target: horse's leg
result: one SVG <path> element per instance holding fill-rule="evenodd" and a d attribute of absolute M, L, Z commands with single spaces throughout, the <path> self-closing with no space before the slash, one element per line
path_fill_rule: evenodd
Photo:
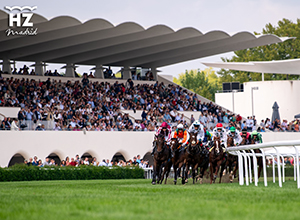
<path fill-rule="evenodd" d="M 236 178 L 236 174 L 238 169 L 238 162 L 236 159 L 234 162 L 233 178 Z"/>
<path fill-rule="evenodd" d="M 262 157 L 259 157 L 258 162 L 259 169 L 258 172 L 258 178 L 260 178 L 261 171 L 263 167 L 263 164 Z"/>
<path fill-rule="evenodd" d="M 177 165 L 173 165 L 174 173 L 174 183 L 176 186 L 177 180 Z"/>
<path fill-rule="evenodd" d="M 167 179 L 170 172 L 170 169 L 172 164 L 170 162 L 165 169 L 166 169 L 166 172 L 165 177 L 166 175 L 165 179 L 165 183 L 164 183 L 165 185 L 167 183 Z"/>
<path fill-rule="evenodd" d="M 159 184 L 162 177 L 162 171 L 163 167 L 162 162 L 160 162 L 158 168 L 157 166 L 158 171 L 158 175 L 157 184 Z"/>
<path fill-rule="evenodd" d="M 185 182 L 186 174 L 186 168 L 185 163 L 182 162 L 182 164 L 181 162 L 179 166 L 181 170 L 182 167 L 182 183 L 183 185 L 187 182 Z"/>
<path fill-rule="evenodd" d="M 210 179 L 210 184 L 212 184 L 214 175 L 214 171 L 213 164 L 214 163 L 210 162 L 210 177 L 211 181 Z"/>
<path fill-rule="evenodd" d="M 154 158 L 153 170 L 153 174 L 152 183 L 153 185 L 156 184 L 156 176 L 157 174 L 156 169 L 157 163 L 155 159 Z"/>
<path fill-rule="evenodd" d="M 220 165 L 220 178 L 219 183 L 221 183 L 221 178 L 222 180 L 223 173 L 225 170 L 225 168 L 226 164 L 222 162 Z"/>
<path fill-rule="evenodd" d="M 198 163 L 196 163 L 193 167 L 192 172 L 193 184 L 195 184 L 196 171 L 198 168 Z"/>

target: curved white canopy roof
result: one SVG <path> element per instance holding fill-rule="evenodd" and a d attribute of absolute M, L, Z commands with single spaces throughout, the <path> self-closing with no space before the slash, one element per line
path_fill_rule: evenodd
<path fill-rule="evenodd" d="M 226 62 L 206 63 L 208 62 L 202 63 L 205 65 L 211 67 L 221 68 L 234 70 L 252 72 L 266 73 L 281 74 L 287 74 L 300 75 L 300 59 L 291 59 L 287 60 L 267 61 L 263 61 L 241 62 Z"/>
<path fill-rule="evenodd" d="M 8 14 L 0 9 L 0 59 L 8 59 L 20 61 L 39 61 L 57 63 L 67 63 L 93 65 L 127 66 L 152 67 L 160 67 L 231 51 L 239 50 L 268 44 L 279 43 L 291 38 L 280 38 L 274 35 L 270 35 L 256 36 L 248 32 L 241 32 L 231 36 L 223 31 L 212 31 L 205 34 L 193 28 L 186 28 L 176 31 L 165 25 L 157 25 L 146 29 L 134 22 L 127 22 L 114 26 L 109 21 L 102 19 L 95 19 L 82 23 L 75 18 L 67 16 L 61 16 L 48 20 L 37 14 L 34 15 L 31 21 L 38 30 L 37 36 L 6 36 L 5 31 L 8 27 Z"/>

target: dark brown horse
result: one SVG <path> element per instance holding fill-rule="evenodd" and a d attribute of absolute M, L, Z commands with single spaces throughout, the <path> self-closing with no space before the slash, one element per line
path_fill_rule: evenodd
<path fill-rule="evenodd" d="M 224 155 L 225 155 L 221 146 L 220 137 L 214 137 L 213 143 L 214 142 L 213 146 L 210 150 L 209 158 L 210 170 L 210 175 L 211 179 L 210 184 L 215 183 L 215 180 L 217 177 L 218 172 L 221 165 L 224 161 Z M 222 174 L 221 172 L 220 177 Z"/>
<path fill-rule="evenodd" d="M 161 177 L 163 165 L 167 163 L 167 162 L 170 157 L 170 152 L 168 148 L 164 139 L 164 136 L 160 134 L 156 139 L 154 142 L 155 146 L 155 148 L 153 157 L 154 161 L 153 168 L 153 175 L 152 184 L 156 184 L 156 176 L 157 178 L 157 182 L 158 184 L 161 179 L 162 181 L 162 175 Z"/>
<path fill-rule="evenodd" d="M 228 154 L 226 163 L 225 168 L 229 167 L 228 168 L 230 183 L 234 182 L 233 181 L 234 177 L 236 177 L 236 173 L 238 168 L 238 157 L 234 155 Z M 232 136 L 228 135 L 227 142 L 227 148 L 234 146 L 234 140 Z"/>
<path fill-rule="evenodd" d="M 172 152 L 172 163 L 174 171 L 174 182 L 175 186 L 177 182 L 177 178 L 179 171 L 180 173 L 180 171 L 182 167 L 184 171 L 185 162 L 186 162 L 187 153 L 186 149 L 182 149 L 181 145 L 176 138 L 172 138 L 170 144 L 170 145 Z M 185 184 L 185 172 L 181 172 L 183 173 L 182 178 L 182 184 Z"/>
<path fill-rule="evenodd" d="M 202 179 L 205 171 L 208 167 L 208 158 L 206 155 L 205 149 L 200 142 L 198 142 L 196 133 L 190 133 L 190 137 L 189 144 L 187 148 L 187 152 L 186 165 L 186 176 L 187 176 L 190 165 L 192 168 L 192 172 L 193 184 L 195 184 L 196 170 L 198 173 L 198 169 L 200 166 L 200 172 L 198 176 L 199 176 L 201 180 L 200 183 L 202 183 Z"/>

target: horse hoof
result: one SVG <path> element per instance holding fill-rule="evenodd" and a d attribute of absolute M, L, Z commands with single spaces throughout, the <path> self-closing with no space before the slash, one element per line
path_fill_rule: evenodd
<path fill-rule="evenodd" d="M 230 183 L 233 183 L 233 180 L 230 180 Z"/>
<path fill-rule="evenodd" d="M 185 183 L 188 183 L 188 180 L 186 178 Z"/>
<path fill-rule="evenodd" d="M 155 185 L 157 183 L 154 181 L 152 181 L 152 185 Z"/>
<path fill-rule="evenodd" d="M 204 179 L 200 178 L 200 184 L 203 184 L 203 180 Z"/>

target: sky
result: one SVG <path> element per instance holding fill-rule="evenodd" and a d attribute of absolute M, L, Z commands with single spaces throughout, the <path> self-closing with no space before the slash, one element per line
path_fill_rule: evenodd
<path fill-rule="evenodd" d="M 267 23 L 276 25 L 278 21 L 284 18 L 291 20 L 294 22 L 299 18 L 300 4 L 300 0 L 194 0 L 153 0 L 149 1 L 141 0 L 73 0 L 52 0 L 48 1 L 40 0 L 1 0 L 0 7 L 3 11 L 5 6 L 37 6 L 37 10 L 33 11 L 49 19 L 59 16 L 66 15 L 74 17 L 83 22 L 96 18 L 103 18 L 115 25 L 130 21 L 135 22 L 146 28 L 156 25 L 161 24 L 169 26 L 175 31 L 186 27 L 193 27 L 205 34 L 206 33 L 215 30 L 221 30 L 231 34 L 243 31 L 255 32 L 261 32 Z M 201 62 L 221 62 L 221 57 L 231 58 L 234 53 L 226 53 L 224 54 L 208 57 L 159 68 L 163 74 L 170 74 L 176 77 L 187 70 L 198 69 L 202 70 L 206 68 Z M 79 72 L 88 71 L 92 66 L 82 66 L 77 69 Z M 60 64 L 47 66 L 51 69 L 55 68 L 59 69 L 62 65 Z M 121 68 L 114 68 L 114 72 Z"/>

